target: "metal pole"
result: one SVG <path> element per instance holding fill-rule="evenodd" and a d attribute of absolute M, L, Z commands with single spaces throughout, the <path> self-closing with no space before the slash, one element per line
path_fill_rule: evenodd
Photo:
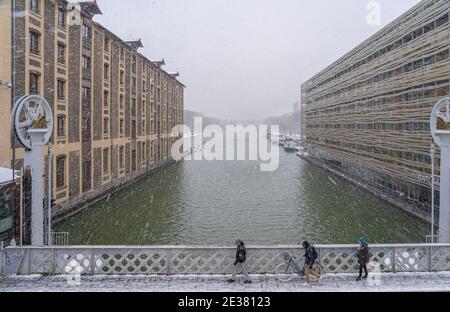
<path fill-rule="evenodd" d="M 448 244 L 450 241 L 450 181 L 450 160 L 449 162 L 450 154 L 450 132 L 444 139 L 441 148 L 441 165 L 440 194 L 440 207 L 439 242 Z"/>
<path fill-rule="evenodd" d="M 52 209 L 51 205 L 52 197 L 52 143 L 49 143 L 48 148 L 48 187 L 47 202 L 48 208 L 47 206 L 48 212 L 48 246 L 51 246 L 53 242 L 52 241 L 51 233 L 52 229 Z"/>
<path fill-rule="evenodd" d="M 3 272 L 3 247 L 4 249 L 3 241 L 1 241 L 0 244 L 0 274 L 4 273 Z"/>
<path fill-rule="evenodd" d="M 22 247 L 23 243 L 23 184 L 24 170 L 22 166 L 20 173 L 21 174 L 20 181 L 20 244 Z"/>
<path fill-rule="evenodd" d="M 16 100 L 16 45 L 16 0 L 13 0 L 12 3 L 12 35 L 13 39 L 12 52 L 13 56 L 12 69 L 13 69 L 12 76 L 12 106 L 15 104 L 13 104 Z M 16 157 L 16 134 L 12 124 L 11 129 L 13 147 L 12 154 L 13 160 L 11 165 L 13 173 L 13 180 L 15 179 Z"/>
<path fill-rule="evenodd" d="M 43 207 L 45 202 L 44 199 L 44 194 L 45 184 L 42 180 L 44 171 L 43 165 L 44 163 L 43 159 L 44 143 L 42 139 L 47 131 L 44 129 L 32 129 L 27 131 L 29 136 L 30 134 L 32 145 L 32 155 L 31 159 L 32 165 L 32 216 L 31 220 L 32 238 L 32 246 L 44 246 L 44 212 Z"/>
<path fill-rule="evenodd" d="M 431 243 L 434 243 L 434 233 L 435 215 L 435 211 L 434 213 L 435 207 L 435 145 L 436 144 L 432 143 L 430 151 L 431 160 L 432 172 L 432 187 L 431 208 Z"/>

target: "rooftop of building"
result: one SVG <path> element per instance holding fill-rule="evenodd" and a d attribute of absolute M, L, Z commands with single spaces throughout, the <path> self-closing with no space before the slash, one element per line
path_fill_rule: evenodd
<path fill-rule="evenodd" d="M 153 61 L 148 58 L 141 53 L 138 52 L 139 49 L 144 47 L 141 38 L 137 39 L 129 40 L 124 40 L 118 36 L 101 24 L 97 22 L 93 21 L 94 25 L 98 27 L 104 31 L 110 36 L 114 38 L 121 43 L 137 53 L 144 59 L 150 63 L 154 65 L 169 76 L 173 78 L 176 82 L 184 88 L 186 87 L 183 83 L 178 80 L 179 75 L 178 71 L 176 76 L 172 75 L 160 67 L 166 65 L 164 58 L 157 61 Z M 92 19 L 96 15 L 103 14 L 96 1 L 97 0 L 91 0 L 93 1 L 71 2 L 72 4 L 77 3 L 80 5 L 81 12 L 87 17 Z"/>
<path fill-rule="evenodd" d="M 388 33 L 398 28 L 399 24 L 403 23 L 405 19 L 408 19 L 414 16 L 414 12 L 415 12 L 421 8 L 427 8 L 432 6 L 434 0 L 423 0 L 418 3 L 401 15 L 378 31 L 367 39 L 362 42 L 345 54 L 329 65 L 306 81 L 302 85 L 302 86 L 307 84 L 320 77 L 329 71 L 333 68 L 344 62 L 351 56 L 359 52 L 364 48 L 368 46 L 373 42 L 381 38 Z"/>

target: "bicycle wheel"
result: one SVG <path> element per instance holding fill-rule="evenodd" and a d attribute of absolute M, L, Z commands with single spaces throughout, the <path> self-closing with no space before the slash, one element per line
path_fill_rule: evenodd
<path fill-rule="evenodd" d="M 283 282 L 288 282 L 292 280 L 294 276 L 294 272 L 292 266 L 287 263 L 282 263 L 276 267 L 276 273 L 277 279 Z"/>

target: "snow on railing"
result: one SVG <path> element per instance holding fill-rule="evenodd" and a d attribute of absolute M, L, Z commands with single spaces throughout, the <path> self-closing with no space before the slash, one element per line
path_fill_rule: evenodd
<path fill-rule="evenodd" d="M 230 274 L 232 270 L 235 254 L 235 249 L 231 247 L 173 246 L 142 246 L 138 247 L 128 246 L 61 246 L 57 247 L 9 247 L 2 250 L 2 272 L 9 274 L 66 274 L 75 270 L 80 274 L 103 275 L 161 275 L 194 274 Z M 371 265 L 378 267 L 381 272 L 415 272 L 450 271 L 450 245 L 436 244 L 428 245 L 370 245 L 370 255 Z M 304 251 L 298 246 L 253 247 L 249 246 L 247 250 L 247 264 L 249 271 L 254 274 L 274 274 L 276 266 L 283 262 L 286 254 L 295 255 L 300 265 Z M 326 273 L 344 273 L 355 272 L 358 268 L 356 250 L 354 245 L 317 245 L 319 260 Z"/>

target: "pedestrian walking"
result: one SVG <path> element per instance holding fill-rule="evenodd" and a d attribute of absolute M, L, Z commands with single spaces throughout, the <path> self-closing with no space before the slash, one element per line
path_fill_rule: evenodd
<path fill-rule="evenodd" d="M 367 279 L 368 277 L 368 271 L 367 266 L 369 262 L 370 258 L 369 253 L 369 247 L 367 242 L 365 238 L 363 237 L 358 238 L 359 245 L 357 249 L 358 262 L 359 266 L 359 276 L 356 281 L 361 281 L 362 278 Z M 363 277 L 362 275 L 364 269 L 365 276 Z"/>
<path fill-rule="evenodd" d="M 236 244 L 237 247 L 235 260 L 234 265 L 234 271 L 231 279 L 228 280 L 229 283 L 234 283 L 237 275 L 238 274 L 242 272 L 245 278 L 244 284 L 252 284 L 251 279 L 248 273 L 245 265 L 246 259 L 246 250 L 244 242 L 240 240 L 236 240 L 235 244 Z"/>
<path fill-rule="evenodd" d="M 318 256 L 317 251 L 316 251 L 314 246 L 309 243 L 308 241 L 303 241 L 302 245 L 305 250 L 305 255 L 304 253 L 305 261 L 305 271 L 306 283 L 303 285 L 308 288 L 312 287 L 311 286 L 310 283 L 311 278 L 311 274 L 315 274 L 314 275 L 319 281 L 321 273 L 316 271 L 313 267 L 317 260 Z"/>

